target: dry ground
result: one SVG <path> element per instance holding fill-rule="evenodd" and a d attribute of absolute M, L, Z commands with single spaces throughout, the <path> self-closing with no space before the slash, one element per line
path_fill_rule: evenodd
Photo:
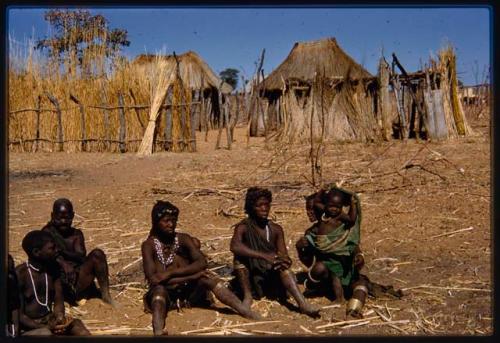
<path fill-rule="evenodd" d="M 313 298 L 311 302 L 325 307 L 321 320 L 314 320 L 269 301 L 254 302 L 254 308 L 271 322 L 239 326 L 247 321 L 218 304 L 215 309 L 187 309 L 169 314 L 167 327 L 171 334 L 181 334 L 191 330 L 205 329 L 189 334 L 274 335 L 479 335 L 492 334 L 490 188 L 490 150 L 489 117 L 473 123 L 477 136 L 445 142 L 428 143 L 411 141 L 376 144 L 328 144 L 323 162 L 323 176 L 326 181 L 339 182 L 360 194 L 363 209 L 362 244 L 367 263 L 364 271 L 372 280 L 404 290 L 405 296 L 400 300 L 389 298 L 370 299 L 365 308 L 365 321 L 320 327 L 327 324 L 344 320 L 345 308 L 333 307 L 326 298 Z M 122 306 L 116 310 L 94 298 L 68 312 L 83 319 L 93 334 L 116 335 L 151 335 L 151 315 L 143 313 L 141 297 L 145 291 L 140 261 L 140 244 L 146 238 L 150 223 L 150 211 L 156 199 L 169 199 L 181 209 L 178 229 L 201 238 L 202 249 L 211 260 L 220 263 L 231 263 L 228 246 L 232 225 L 242 217 L 243 196 L 246 188 L 253 185 L 268 186 L 274 193 L 273 218 L 285 228 L 289 251 L 294 261 L 294 272 L 302 269 L 294 250 L 294 243 L 307 227 L 303 197 L 314 190 L 306 179 L 311 177 L 307 159 L 308 147 L 265 147 L 263 138 L 253 138 L 247 148 L 244 129 L 239 128 L 232 150 L 214 150 L 216 132 L 211 132 L 207 143 L 199 142 L 199 152 L 178 154 L 161 152 L 147 158 L 138 158 L 134 154 L 60 153 L 10 153 L 9 160 L 9 250 L 19 264 L 26 259 L 19 242 L 29 230 L 39 228 L 49 219 L 52 202 L 59 197 L 68 197 L 73 201 L 77 215 L 74 223 L 84 231 L 88 250 L 99 247 L 107 253 L 113 287 L 112 294 Z"/>

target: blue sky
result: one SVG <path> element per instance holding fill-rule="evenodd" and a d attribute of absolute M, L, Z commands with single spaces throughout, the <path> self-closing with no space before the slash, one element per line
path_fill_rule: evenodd
<path fill-rule="evenodd" d="M 379 7 L 273 8 L 231 8 L 103 7 L 89 8 L 93 14 L 102 14 L 109 20 L 111 28 L 127 29 L 131 45 L 123 50 L 130 59 L 143 52 L 154 53 L 160 51 L 182 53 L 193 49 L 207 62 L 216 73 L 228 67 L 240 69 L 248 79 L 255 72 L 255 63 L 264 47 L 266 51 L 264 66 L 266 74 L 273 70 L 285 59 L 295 42 L 334 37 L 343 49 L 370 72 L 375 75 L 382 50 L 388 61 L 394 51 L 407 71 L 419 70 L 421 64 L 428 61 L 430 54 L 435 54 L 449 41 L 457 50 L 457 70 L 461 80 L 470 85 L 483 81 L 483 69 L 490 66 L 491 33 L 490 10 L 484 7 L 412 8 Z M 44 8 L 11 8 L 8 13 L 8 33 L 16 40 L 22 42 L 29 38 L 39 39 L 49 34 L 49 25 L 43 19 Z"/>

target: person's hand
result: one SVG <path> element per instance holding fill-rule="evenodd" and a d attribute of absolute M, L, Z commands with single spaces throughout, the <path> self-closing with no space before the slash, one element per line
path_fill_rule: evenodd
<path fill-rule="evenodd" d="M 266 253 L 264 254 L 263 255 L 263 259 L 265 260 L 273 266 L 276 261 L 276 260 L 278 257 L 279 256 L 273 253 Z"/>
<path fill-rule="evenodd" d="M 66 316 L 65 317 L 63 313 L 57 313 L 49 319 L 49 327 L 51 331 L 55 334 L 63 334 L 69 325 L 72 321 L 72 319 L 70 316 Z"/>
<path fill-rule="evenodd" d="M 150 284 L 152 285 L 156 285 L 160 283 L 164 280 L 158 273 L 154 273 L 149 279 Z"/>
<path fill-rule="evenodd" d="M 214 277 L 216 273 L 210 271 L 206 269 L 203 270 L 194 274 L 194 279 L 197 279 L 203 277 L 210 278 Z"/>
<path fill-rule="evenodd" d="M 359 270 L 364 266 L 365 260 L 364 262 L 364 257 L 362 253 L 357 253 L 354 258 L 354 266 Z"/>
<path fill-rule="evenodd" d="M 291 259 L 287 256 L 280 256 L 278 255 L 273 264 L 273 269 L 278 270 L 283 270 L 287 269 L 291 266 L 292 262 Z"/>
<path fill-rule="evenodd" d="M 61 264 L 63 271 L 69 284 L 74 284 L 74 283 L 76 279 L 76 273 L 75 269 L 72 264 L 71 264 L 67 262 L 63 261 Z"/>
<path fill-rule="evenodd" d="M 358 202 L 357 198 L 355 197 L 357 196 L 351 195 L 351 205 L 353 205 L 353 206 L 357 204 Z"/>
<path fill-rule="evenodd" d="M 297 241 L 296 246 L 296 248 L 301 249 L 303 249 L 309 246 L 309 243 L 305 236 L 303 236 Z"/>

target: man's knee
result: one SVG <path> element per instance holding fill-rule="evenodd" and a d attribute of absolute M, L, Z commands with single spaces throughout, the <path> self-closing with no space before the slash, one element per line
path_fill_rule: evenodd
<path fill-rule="evenodd" d="M 88 256 L 93 259 L 101 262 L 104 261 L 106 261 L 106 256 L 104 252 L 101 249 L 97 248 L 91 251 Z"/>
<path fill-rule="evenodd" d="M 165 305 L 167 304 L 169 300 L 168 293 L 165 287 L 161 285 L 157 285 L 153 288 L 151 298 L 151 304 L 153 307 L 156 303 Z"/>
<path fill-rule="evenodd" d="M 289 269 L 284 269 L 279 271 L 279 275 L 282 281 L 285 281 L 290 280 L 295 281 L 295 274 L 288 268 Z"/>
<path fill-rule="evenodd" d="M 328 268 L 321 262 L 316 262 L 314 266 L 312 267 L 311 272 L 312 275 L 318 277 L 326 277 L 324 276 L 328 275 Z"/>
<path fill-rule="evenodd" d="M 213 289 L 219 282 L 221 282 L 223 281 L 216 277 L 214 277 L 203 276 L 198 279 L 198 284 L 200 287 L 204 287 L 209 289 Z"/>

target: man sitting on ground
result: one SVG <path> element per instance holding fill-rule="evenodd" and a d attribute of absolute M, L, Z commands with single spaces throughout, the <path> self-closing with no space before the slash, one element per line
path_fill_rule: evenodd
<path fill-rule="evenodd" d="M 65 316 L 63 293 L 59 270 L 55 260 L 57 252 L 55 244 L 50 234 L 43 231 L 38 230 L 27 233 L 22 242 L 22 247 L 28 256 L 28 261 L 17 266 L 16 271 L 20 296 L 20 327 L 22 335 L 73 335 L 78 336 L 90 334 L 81 320 Z"/>
<path fill-rule="evenodd" d="M 152 212 L 152 228 L 148 237 L 142 244 L 143 269 L 150 288 L 144 297 L 144 304 L 146 312 L 152 312 L 152 327 L 155 335 L 167 335 L 168 333 L 165 329 L 165 323 L 167 312 L 172 306 L 181 301 L 190 305 L 198 305 L 207 300 L 207 291 L 211 291 L 218 300 L 235 310 L 244 317 L 252 319 L 260 319 L 260 316 L 244 306 L 240 300 L 225 286 L 223 281 L 207 270 L 207 261 L 199 249 L 199 242 L 186 233 L 176 233 L 176 228 L 179 211 L 171 202 L 159 201 L 154 206 Z"/>
<path fill-rule="evenodd" d="M 272 195 L 269 190 L 257 187 L 252 187 L 247 190 L 245 202 L 245 211 L 249 217 L 236 224 L 230 247 L 234 255 L 234 270 L 236 278 L 243 294 L 243 303 L 250 309 L 253 298 L 259 299 L 265 296 L 276 298 L 281 301 L 285 301 L 287 292 L 294 298 L 298 305 L 300 312 L 313 317 L 319 317 L 319 310 L 307 302 L 298 287 L 294 275 L 290 269 L 292 263 L 287 251 L 284 238 L 284 232 L 282 227 L 268 219 L 272 199 Z"/>
<path fill-rule="evenodd" d="M 59 253 L 57 260 L 62 272 L 61 277 L 63 285 L 64 295 L 65 301 L 74 305 L 77 301 L 90 295 L 90 293 L 97 291 L 95 287 L 94 279 L 96 278 L 100 287 L 100 295 L 103 301 L 110 304 L 115 305 L 111 297 L 109 287 L 109 277 L 108 266 L 105 254 L 101 249 L 93 249 L 87 256 L 84 236 L 81 230 L 72 227 L 72 223 L 74 216 L 73 206 L 70 200 L 62 198 L 54 202 L 51 216 L 51 220 L 42 230 L 51 234 L 56 244 Z"/>

